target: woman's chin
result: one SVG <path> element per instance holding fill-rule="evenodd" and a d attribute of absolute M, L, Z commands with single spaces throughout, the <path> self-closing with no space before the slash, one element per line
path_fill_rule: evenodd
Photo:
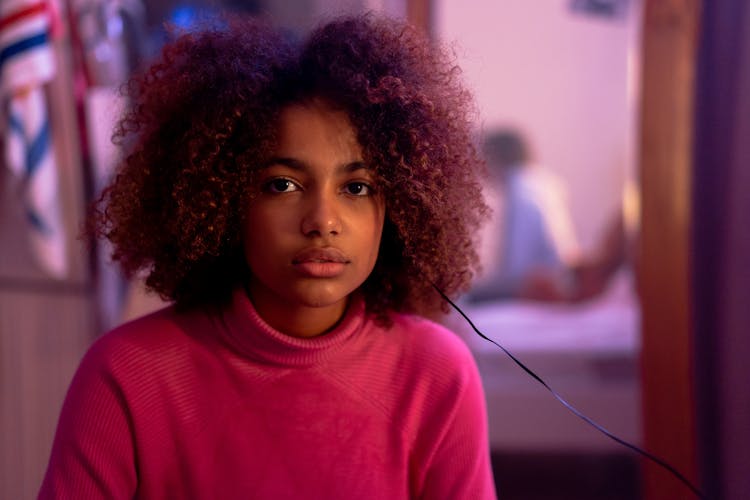
<path fill-rule="evenodd" d="M 317 309 L 322 309 L 339 306 L 346 303 L 348 296 L 351 292 L 350 290 L 343 291 L 334 286 L 326 287 L 305 287 L 304 289 L 295 291 L 291 300 L 292 306 L 296 305 L 303 307 Z"/>

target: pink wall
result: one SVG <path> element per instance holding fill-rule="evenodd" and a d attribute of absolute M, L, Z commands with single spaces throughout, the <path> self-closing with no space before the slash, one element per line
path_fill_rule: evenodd
<path fill-rule="evenodd" d="M 634 152 L 634 101 L 637 64 L 631 57 L 637 52 L 639 18 L 638 1 L 631 2 L 625 19 L 615 20 L 594 18 L 570 12 L 570 0 L 484 0 L 480 1 L 436 0 L 435 34 L 446 42 L 454 42 L 466 80 L 475 93 L 484 131 L 502 125 L 516 126 L 526 133 L 536 153 L 537 160 L 563 176 L 568 183 L 573 218 L 577 233 L 584 248 L 591 248 L 606 218 L 617 208 L 625 179 L 632 177 Z"/>

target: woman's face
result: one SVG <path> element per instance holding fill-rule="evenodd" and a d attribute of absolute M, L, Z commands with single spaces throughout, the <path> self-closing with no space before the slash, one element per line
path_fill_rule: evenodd
<path fill-rule="evenodd" d="M 291 105 L 282 110 L 278 126 L 278 144 L 272 159 L 259 174 L 258 195 L 250 203 L 243 229 L 244 253 L 251 272 L 249 287 L 251 298 L 260 315 L 278 330 L 296 336 L 310 336 L 322 333 L 338 321 L 345 310 L 347 297 L 365 281 L 375 265 L 384 221 L 384 200 L 374 184 L 373 174 L 364 162 L 356 134 L 345 112 L 333 109 L 323 101 L 315 100 L 308 103 Z"/>

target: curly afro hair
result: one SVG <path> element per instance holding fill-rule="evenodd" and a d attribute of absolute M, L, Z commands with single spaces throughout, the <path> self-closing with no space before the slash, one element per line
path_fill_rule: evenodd
<path fill-rule="evenodd" d="M 460 83 L 460 73 L 447 54 L 409 26 L 369 14 L 338 19 L 322 25 L 299 43 L 257 20 L 233 20 L 223 27 L 182 34 L 164 48 L 161 57 L 146 72 L 133 78 L 127 87 L 133 104 L 119 125 L 114 138 L 127 150 L 114 179 L 93 207 L 90 231 L 114 244 L 113 256 L 128 276 L 145 270 L 147 287 L 183 307 L 227 301 L 232 289 L 248 278 L 250 272 L 243 257 L 241 236 L 242 214 L 254 194 L 248 188 L 274 148 L 277 116 L 286 105 L 322 98 L 347 112 L 356 130 L 366 163 L 372 167 L 380 191 L 386 195 L 386 219 L 377 264 L 361 288 L 368 310 L 386 322 L 388 310 L 431 314 L 439 302 L 433 284 L 452 297 L 467 288 L 477 263 L 473 237 L 486 214 L 480 183 L 485 167 L 476 150 L 471 134 L 472 100 Z"/>

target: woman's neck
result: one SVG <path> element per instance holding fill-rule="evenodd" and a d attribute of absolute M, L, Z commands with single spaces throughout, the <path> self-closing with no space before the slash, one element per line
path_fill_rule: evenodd
<path fill-rule="evenodd" d="M 244 287 L 254 307 L 261 318 L 272 327 L 280 332 L 293 337 L 308 338 L 322 335 L 334 328 L 344 315 L 349 300 L 344 299 L 334 304 L 321 307 L 315 307 L 288 303 L 266 295 L 262 293 L 252 293 L 251 287 Z"/>

